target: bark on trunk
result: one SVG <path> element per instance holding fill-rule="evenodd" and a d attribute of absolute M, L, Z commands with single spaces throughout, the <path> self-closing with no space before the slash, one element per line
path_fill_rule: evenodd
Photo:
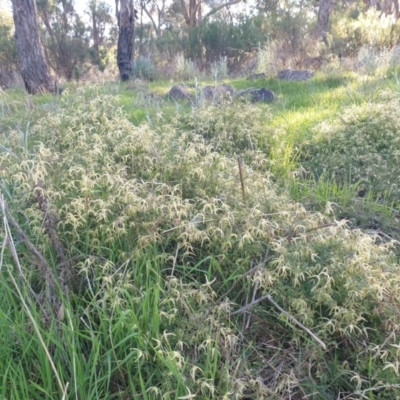
<path fill-rule="evenodd" d="M 96 11 L 94 8 L 92 11 L 92 30 L 93 48 L 95 52 L 95 61 L 98 65 L 100 61 L 99 46 L 100 39 L 99 38 L 99 30 L 98 28 Z"/>
<path fill-rule="evenodd" d="M 329 25 L 329 19 L 331 8 L 331 0 L 319 0 L 318 21 L 316 35 L 318 39 L 322 38 L 326 43 L 327 38 L 327 34 Z"/>
<path fill-rule="evenodd" d="M 13 10 L 13 15 L 15 27 L 15 34 L 17 46 L 21 69 L 21 74 L 28 92 L 32 94 L 41 93 L 48 91 L 54 92 L 55 88 L 45 56 L 44 49 L 41 40 L 37 20 L 37 12 L 35 0 L 12 0 Z"/>
<path fill-rule="evenodd" d="M 394 4 L 395 14 L 396 19 L 399 19 L 400 17 L 399 3 L 398 0 L 394 0 Z"/>
<path fill-rule="evenodd" d="M 120 73 L 120 78 L 122 81 L 126 81 L 130 79 L 132 74 L 132 63 L 133 45 L 132 40 L 134 32 L 134 25 L 135 15 L 132 0 L 120 0 L 120 9 L 117 15 L 119 30 L 117 53 L 117 62 Z"/>

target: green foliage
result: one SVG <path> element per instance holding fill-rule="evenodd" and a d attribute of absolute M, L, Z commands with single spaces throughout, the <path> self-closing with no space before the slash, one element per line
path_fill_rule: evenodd
<path fill-rule="evenodd" d="M 200 26 L 178 29 L 165 29 L 160 36 L 153 40 L 141 44 L 151 51 L 153 45 L 157 49 L 159 64 L 166 58 L 177 65 L 177 76 L 180 80 L 182 75 L 182 63 L 175 59 L 177 55 L 181 55 L 187 63 L 194 63 L 198 68 L 212 73 L 215 78 L 215 68 L 221 69 L 222 60 L 226 66 L 225 74 L 241 67 L 248 59 L 250 54 L 256 49 L 259 44 L 265 42 L 267 35 L 264 16 L 246 17 L 241 16 L 236 23 L 228 22 L 223 18 L 218 18 L 210 21 L 206 20 Z"/>
<path fill-rule="evenodd" d="M 277 72 L 276 63 L 276 44 L 271 44 L 268 40 L 262 49 L 259 43 L 257 54 L 257 63 L 254 70 L 255 73 L 266 73 L 267 76 L 276 76 Z"/>
<path fill-rule="evenodd" d="M 222 57 L 226 57 L 228 61 L 228 66 L 230 70 L 238 67 L 246 60 L 246 56 L 256 48 L 260 42 L 264 43 L 267 36 L 264 25 L 264 19 L 261 15 L 257 17 L 248 17 L 240 18 L 237 24 L 228 23 L 224 20 L 219 20 L 204 24 L 201 28 L 201 35 L 199 39 L 205 50 L 205 62 L 210 63 L 219 61 Z"/>
<path fill-rule="evenodd" d="M 163 58 L 167 60 L 173 60 L 177 54 L 182 54 L 184 50 L 184 42 L 182 37 L 185 32 L 179 30 L 167 29 L 162 32 L 162 35 L 153 41 L 149 37 L 148 41 L 143 41 L 142 48 L 145 47 L 145 49 L 153 49 L 153 47 L 156 49 L 158 54 L 160 54 L 159 58 Z M 136 29 L 136 34 L 138 38 L 142 31 L 139 26 Z M 150 28 L 146 32 L 150 32 Z"/>
<path fill-rule="evenodd" d="M 74 76 L 74 71 L 76 67 L 81 67 L 86 60 L 89 54 L 89 37 L 87 34 L 88 29 L 81 18 L 75 11 L 72 1 L 68 0 L 66 1 L 55 1 L 50 4 L 46 1 L 39 1 L 37 5 L 39 14 L 44 24 L 43 30 L 46 34 L 42 34 L 42 41 L 47 51 L 47 55 L 53 67 L 60 76 L 64 76 L 67 80 L 71 80 Z"/>
<path fill-rule="evenodd" d="M 13 40 L 13 24 L 11 15 L 10 15 L 3 11 L 0 11 L 0 38 L 1 42 L 0 49 L 1 49 L 0 56 L 0 61 L 2 68 L 8 69 L 16 67 L 18 60 L 16 45 L 15 40 Z"/>
<path fill-rule="evenodd" d="M 305 156 L 303 165 L 317 177 L 322 175 L 331 176 L 339 183 L 347 182 L 358 185 L 358 191 L 361 197 L 371 190 L 375 198 L 397 199 L 399 191 L 399 169 L 400 139 L 399 135 L 400 127 L 397 116 L 398 104 L 398 98 L 395 93 L 385 92 L 379 96 L 378 102 L 354 106 L 346 109 L 341 118 L 332 122 L 327 121 L 315 128 L 314 137 L 308 145 L 304 146 L 302 151 Z"/>
<path fill-rule="evenodd" d="M 271 37 L 284 43 L 287 48 L 288 53 L 294 55 L 299 53 L 303 53 L 307 51 L 304 47 L 305 40 L 313 33 L 315 24 L 310 21 L 309 13 L 310 13 L 312 5 L 306 2 L 300 2 L 298 6 L 289 3 L 286 7 L 278 8 L 276 13 L 273 16 L 274 21 L 270 22 L 271 30 Z"/>
<path fill-rule="evenodd" d="M 227 57 L 223 57 L 218 61 L 213 62 L 211 65 L 211 69 L 210 71 L 211 75 L 214 79 L 215 84 L 217 85 L 220 81 L 225 79 L 228 78 L 228 72 L 229 74 L 227 62 Z"/>
<path fill-rule="evenodd" d="M 187 80 L 196 80 L 201 74 L 200 70 L 199 70 L 194 62 L 190 60 L 186 59 L 183 53 L 180 53 L 175 56 L 175 76 L 180 79 Z"/>
<path fill-rule="evenodd" d="M 5 11 L 0 10 L 0 85 L 8 86 L 10 75 L 11 74 L 18 69 L 18 57 L 15 39 L 14 40 L 13 33 L 13 25 L 12 16 Z"/>
<path fill-rule="evenodd" d="M 153 81 L 156 79 L 157 75 L 156 69 L 151 59 L 149 58 L 143 57 L 139 57 L 134 60 L 132 73 L 134 78 L 145 79 L 143 80 Z"/>
<path fill-rule="evenodd" d="M 343 13 L 337 14 L 336 19 L 333 23 L 329 36 L 330 46 L 335 53 L 344 56 L 356 56 L 363 46 L 371 46 L 376 49 L 391 49 L 396 45 L 400 32 L 400 24 L 391 15 L 387 15 L 373 8 L 363 11 L 357 2 Z"/>
<path fill-rule="evenodd" d="M 224 155 L 233 157 L 237 156 L 244 157 L 249 164 L 257 165 L 257 169 L 268 170 L 269 161 L 265 156 L 269 153 L 272 137 L 276 130 L 268 128 L 267 124 L 271 121 L 272 117 L 268 111 L 264 111 L 259 107 L 250 103 L 233 101 L 232 99 L 227 98 L 217 106 L 207 105 L 192 109 L 191 113 L 185 114 L 179 117 L 176 129 L 181 132 L 189 132 L 196 137 L 204 138 L 214 151 Z"/>
<path fill-rule="evenodd" d="M 88 14 L 91 21 L 91 25 L 88 29 L 90 32 L 93 43 L 91 48 L 89 50 L 91 62 L 99 67 L 99 70 L 103 72 L 110 61 L 110 44 L 113 43 L 112 33 L 110 32 L 107 38 L 107 30 L 113 22 L 113 19 L 111 15 L 111 9 L 110 5 L 103 1 L 91 0 L 88 2 L 86 14 Z"/>

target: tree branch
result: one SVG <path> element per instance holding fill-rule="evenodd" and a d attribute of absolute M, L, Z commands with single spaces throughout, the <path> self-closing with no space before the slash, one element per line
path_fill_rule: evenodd
<path fill-rule="evenodd" d="M 154 20 L 154 19 L 150 13 L 147 9 L 145 4 L 143 2 L 142 4 L 142 9 L 143 9 L 150 20 L 156 33 L 157 37 L 161 36 L 160 35 L 160 32 L 158 27 Z"/>
<path fill-rule="evenodd" d="M 302 324 L 295 318 L 277 304 L 273 299 L 271 295 L 266 295 L 244 306 L 232 313 L 230 314 L 233 316 L 244 312 L 251 307 L 255 305 L 264 300 L 267 300 L 273 305 L 283 314 L 288 317 L 288 319 L 295 323 L 297 325 L 306 332 L 325 350 L 326 350 L 326 345 L 310 330 Z"/>
<path fill-rule="evenodd" d="M 203 22 L 211 16 L 218 12 L 220 9 L 234 5 L 239 3 L 243 0 L 232 0 L 228 2 L 220 5 L 216 7 L 212 8 L 212 10 L 205 15 L 203 19 Z"/>
<path fill-rule="evenodd" d="M 187 25 L 190 25 L 190 18 L 187 10 L 186 5 L 184 0 L 181 0 L 181 2 L 183 13 L 184 18 Z"/>

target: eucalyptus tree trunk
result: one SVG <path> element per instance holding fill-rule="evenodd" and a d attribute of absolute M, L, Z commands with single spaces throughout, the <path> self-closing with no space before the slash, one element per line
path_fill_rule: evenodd
<path fill-rule="evenodd" d="M 48 91 L 54 92 L 55 88 L 45 56 L 44 49 L 41 40 L 37 20 L 37 12 L 35 0 L 12 0 L 13 12 L 13 16 L 15 27 L 15 34 L 21 70 L 21 74 L 28 92 L 32 94 L 41 93 Z"/>
<path fill-rule="evenodd" d="M 327 41 L 327 35 L 329 24 L 329 19 L 331 8 L 331 0 L 319 0 L 318 19 L 316 34 L 316 35 L 318 39 L 322 38 L 326 43 Z"/>
<path fill-rule="evenodd" d="M 206 2 L 211 9 L 203 18 L 202 11 L 202 2 L 205 0 L 180 0 L 181 5 L 184 19 L 186 24 L 191 27 L 194 26 L 198 26 L 204 21 L 222 9 L 242 2 L 242 0 L 229 0 L 218 5 L 218 3 L 214 6 Z"/>
<path fill-rule="evenodd" d="M 130 79 L 132 74 L 132 66 L 133 44 L 132 42 L 134 31 L 135 13 L 132 0 L 116 0 L 117 9 L 116 8 L 119 31 L 117 51 L 117 62 L 120 74 L 120 78 L 122 81 L 126 81 Z M 120 9 L 118 9 L 118 2 L 120 5 Z"/>
<path fill-rule="evenodd" d="M 99 44 L 100 42 L 98 22 L 96 12 L 95 5 L 93 5 L 91 18 L 92 16 L 92 30 L 93 48 L 95 52 L 95 60 L 96 64 L 99 64 L 100 62 Z"/>
<path fill-rule="evenodd" d="M 398 19 L 400 18 L 400 16 L 399 1 L 397 0 L 393 0 L 395 13 L 395 18 Z"/>

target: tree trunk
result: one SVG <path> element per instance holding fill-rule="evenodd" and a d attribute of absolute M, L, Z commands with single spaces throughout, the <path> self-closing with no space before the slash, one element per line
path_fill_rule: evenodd
<path fill-rule="evenodd" d="M 399 19 L 400 17 L 399 2 L 398 0 L 394 0 L 395 17 L 397 19 Z"/>
<path fill-rule="evenodd" d="M 100 63 L 99 42 L 100 42 L 99 35 L 99 31 L 97 22 L 97 18 L 96 11 L 98 10 L 93 9 L 92 12 L 92 31 L 93 47 L 95 54 L 95 63 L 98 65 Z"/>
<path fill-rule="evenodd" d="M 126 81 L 130 79 L 132 74 L 132 65 L 133 45 L 132 40 L 134 32 L 134 26 L 135 14 L 132 0 L 120 0 L 120 8 L 119 13 L 117 10 L 117 15 L 119 31 L 117 53 L 117 62 L 120 73 L 120 78 L 122 81 Z"/>
<path fill-rule="evenodd" d="M 327 40 L 327 35 L 329 24 L 329 19 L 331 8 L 331 0 L 319 0 L 318 21 L 316 35 L 318 39 L 322 38 L 326 43 Z"/>
<path fill-rule="evenodd" d="M 17 46 L 21 69 L 21 74 L 28 92 L 32 94 L 41 93 L 48 91 L 54 92 L 55 88 L 45 56 L 44 49 L 41 40 L 37 20 L 37 12 L 35 0 L 12 0 L 16 42 Z"/>

